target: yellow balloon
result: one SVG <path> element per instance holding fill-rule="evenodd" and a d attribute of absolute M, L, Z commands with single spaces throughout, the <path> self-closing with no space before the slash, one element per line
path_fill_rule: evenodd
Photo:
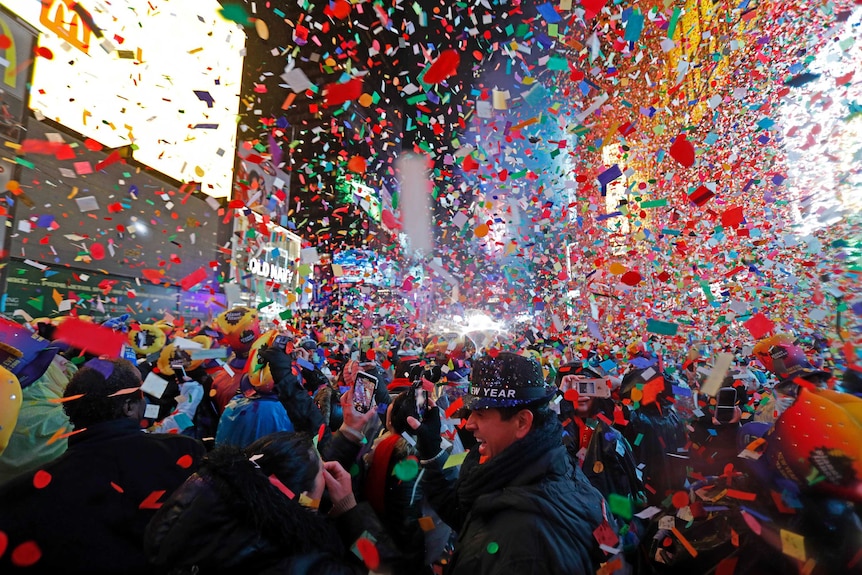
<path fill-rule="evenodd" d="M 20 408 L 22 404 L 22 390 L 16 376 L 4 368 L 0 367 L 0 455 L 4 451 L 8 444 L 11 435 L 16 426 L 17 421 Z"/>

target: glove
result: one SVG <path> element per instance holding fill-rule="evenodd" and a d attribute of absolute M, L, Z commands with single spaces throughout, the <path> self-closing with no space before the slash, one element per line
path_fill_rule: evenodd
<path fill-rule="evenodd" d="M 273 347 L 268 347 L 258 352 L 258 357 L 262 359 L 269 364 L 272 375 L 280 394 L 283 394 L 288 397 L 293 397 L 300 393 L 306 393 L 302 385 L 302 381 L 298 374 L 299 369 L 294 366 L 293 358 L 283 350 Z"/>
<path fill-rule="evenodd" d="M 421 460 L 425 460 L 432 459 L 440 453 L 442 440 L 441 435 L 441 421 L 439 408 L 436 406 L 427 410 L 420 425 L 414 417 L 409 418 L 408 422 L 413 429 L 417 438 L 416 447 Z M 413 423 L 419 424 L 414 426 Z"/>

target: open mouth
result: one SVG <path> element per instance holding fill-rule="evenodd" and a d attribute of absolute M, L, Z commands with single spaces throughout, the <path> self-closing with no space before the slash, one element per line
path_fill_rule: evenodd
<path fill-rule="evenodd" d="M 477 437 L 476 440 L 478 445 L 477 449 L 480 455 L 486 455 L 487 453 L 487 445 L 484 441 L 484 440 Z"/>

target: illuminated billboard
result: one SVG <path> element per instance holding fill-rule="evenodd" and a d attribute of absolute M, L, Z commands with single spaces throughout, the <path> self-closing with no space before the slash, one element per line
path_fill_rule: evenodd
<path fill-rule="evenodd" d="M 203 192 L 214 197 L 228 197 L 231 191 L 241 79 L 246 36 L 239 24 L 224 20 L 219 14 L 220 4 L 215 0 L 154 0 L 147 2 L 116 0 L 109 3 L 96 0 L 19 0 L 10 8 L 40 31 L 39 54 L 35 61 L 29 108 L 109 148 L 131 146 L 133 159 L 181 182 L 199 182 Z"/>

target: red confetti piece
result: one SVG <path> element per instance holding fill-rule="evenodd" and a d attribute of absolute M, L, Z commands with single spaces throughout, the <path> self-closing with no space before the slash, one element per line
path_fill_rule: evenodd
<path fill-rule="evenodd" d="M 589 19 L 593 18 L 599 14 L 604 6 L 608 0 L 582 0 L 581 4 L 585 11 L 585 18 Z"/>
<path fill-rule="evenodd" d="M 119 493 L 124 493 L 124 491 L 122 487 L 117 484 L 113 482 L 110 483 L 110 484 L 112 488 L 118 492 Z"/>
<path fill-rule="evenodd" d="M 672 504 L 675 508 L 679 509 L 688 506 L 690 502 L 689 494 L 684 491 L 677 491 L 672 498 Z"/>
<path fill-rule="evenodd" d="M 52 479 L 51 473 L 43 470 L 38 470 L 34 475 L 33 480 L 33 484 L 36 489 L 42 489 L 49 485 Z"/>
<path fill-rule="evenodd" d="M 70 317 L 61 323 L 56 330 L 56 340 L 68 343 L 74 347 L 95 355 L 105 355 L 111 357 L 119 357 L 122 347 L 127 341 L 126 334 L 95 324 Z"/>
<path fill-rule="evenodd" d="M 339 84 L 329 84 L 326 91 L 325 104 L 327 107 L 338 106 L 348 101 L 355 100 L 361 95 L 362 91 L 363 82 L 362 78 L 355 78 L 347 82 Z"/>
<path fill-rule="evenodd" d="M 428 84 L 436 84 L 456 74 L 458 66 L 460 63 L 460 55 L 455 49 L 443 51 L 433 63 L 428 68 L 422 80 Z"/>
<path fill-rule="evenodd" d="M 691 193 L 688 197 L 689 200 L 699 207 L 705 205 L 709 200 L 715 196 L 713 192 L 704 186 L 699 186 L 695 191 Z"/>
<path fill-rule="evenodd" d="M 268 477 L 271 484 L 277 488 L 287 497 L 291 500 L 295 498 L 295 494 L 286 486 L 273 474 Z"/>
<path fill-rule="evenodd" d="M 773 331 L 775 326 L 774 323 L 761 313 L 757 313 L 743 323 L 744 327 L 748 330 L 755 339 L 759 339 Z"/>
<path fill-rule="evenodd" d="M 9 48 L 12 44 L 11 38 L 10 37 L 3 34 L 4 35 L 0 35 L 0 49 L 4 50 Z M 1 553 L 0 553 L 1 556 L 3 554 Z"/>
<path fill-rule="evenodd" d="M 139 504 L 139 509 L 159 509 L 162 505 L 162 503 L 157 501 L 167 492 L 164 490 L 158 490 L 153 492 Z"/>
<path fill-rule="evenodd" d="M 8 546 L 8 536 L 2 531 L 0 531 L 0 558 L 4 555 L 6 550 Z"/>
<path fill-rule="evenodd" d="M 188 276 L 181 280 L 180 284 L 184 291 L 188 291 L 188 290 L 206 279 L 208 275 L 206 268 L 202 267 L 197 270 Z"/>
<path fill-rule="evenodd" d="M 625 284 L 631 286 L 635 286 L 642 281 L 642 277 L 638 272 L 632 271 L 628 271 L 620 277 L 620 281 Z"/>
<path fill-rule="evenodd" d="M 449 407 L 445 412 L 446 418 L 450 418 L 459 410 L 463 407 L 463 398 L 460 397 L 451 403 Z"/>
<path fill-rule="evenodd" d="M 366 172 L 367 165 L 366 160 L 362 157 L 357 155 L 352 157 L 348 162 L 347 167 L 350 171 L 361 174 Z"/>
<path fill-rule="evenodd" d="M 148 269 L 142 269 L 141 272 L 145 279 L 150 281 L 155 284 L 157 284 L 161 282 L 163 276 L 160 270 Z"/>
<path fill-rule="evenodd" d="M 105 257 L 105 247 L 98 243 L 95 243 L 90 246 L 89 252 L 91 257 L 95 260 L 103 260 Z"/>
<path fill-rule="evenodd" d="M 726 227 L 736 228 L 741 224 L 744 218 L 743 207 L 733 207 L 724 211 L 721 216 L 721 221 L 723 226 Z"/>
<path fill-rule="evenodd" d="M 38 545 L 33 541 L 26 541 L 17 546 L 12 553 L 11 559 L 13 564 L 19 567 L 28 567 L 33 565 L 41 559 L 42 553 Z"/>
<path fill-rule="evenodd" d="M 748 501 L 754 501 L 756 498 L 756 494 L 732 489 L 728 489 L 726 493 L 726 497 Z"/>
<path fill-rule="evenodd" d="M 188 469 L 193 463 L 193 459 L 190 455 L 186 454 L 179 458 L 176 463 L 178 466 L 184 469 Z"/>
<path fill-rule="evenodd" d="M 360 555 L 367 568 L 373 571 L 379 567 L 380 558 L 379 557 L 379 553 L 373 542 L 364 537 L 357 540 L 356 545 Z"/>
<path fill-rule="evenodd" d="M 49 48 L 42 46 L 38 46 L 34 51 L 37 56 L 44 58 L 47 60 L 53 60 L 53 52 Z"/>
<path fill-rule="evenodd" d="M 670 149 L 670 154 L 677 162 L 686 167 L 690 167 L 694 164 L 695 158 L 695 151 L 693 145 L 685 139 L 685 135 L 681 134 L 676 139 Z"/>
<path fill-rule="evenodd" d="M 573 389 L 569 389 L 564 394 L 564 399 L 574 404 L 577 404 L 579 396 L 578 390 Z"/>
<path fill-rule="evenodd" d="M 84 145 L 88 150 L 96 152 L 101 151 L 103 148 L 102 144 L 97 141 L 90 138 L 87 138 L 84 143 Z"/>
<path fill-rule="evenodd" d="M 103 160 L 97 163 L 94 168 L 96 172 L 114 163 L 122 161 L 122 159 L 118 151 L 114 150 Z"/>

